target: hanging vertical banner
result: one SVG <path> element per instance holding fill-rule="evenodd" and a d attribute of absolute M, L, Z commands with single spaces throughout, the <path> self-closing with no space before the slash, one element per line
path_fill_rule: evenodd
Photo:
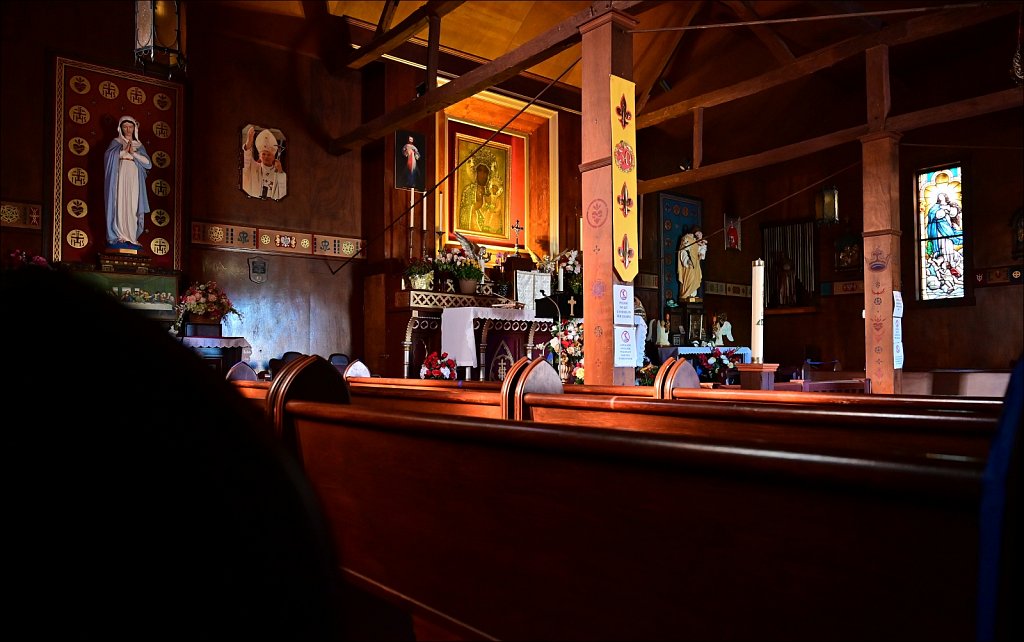
<path fill-rule="evenodd" d="M 638 274 L 639 247 L 638 242 L 638 210 L 636 154 L 635 95 L 635 83 L 612 75 L 610 77 L 612 168 L 613 196 L 614 200 L 613 213 L 614 264 L 617 275 L 624 281 L 632 281 Z"/>

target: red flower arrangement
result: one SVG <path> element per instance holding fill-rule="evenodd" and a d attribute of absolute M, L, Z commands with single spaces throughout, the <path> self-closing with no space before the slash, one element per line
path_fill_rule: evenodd
<path fill-rule="evenodd" d="M 432 352 L 426 358 L 421 366 L 420 375 L 422 379 L 455 380 L 457 377 L 456 364 L 455 360 L 449 357 L 447 352 L 442 352 L 439 357 L 438 352 Z"/>
<path fill-rule="evenodd" d="M 712 382 L 725 383 L 729 371 L 739 360 L 733 357 L 737 349 L 731 349 L 724 352 L 717 347 L 715 347 L 710 354 L 700 354 L 696 355 L 696 359 L 695 368 L 701 381 Z"/>

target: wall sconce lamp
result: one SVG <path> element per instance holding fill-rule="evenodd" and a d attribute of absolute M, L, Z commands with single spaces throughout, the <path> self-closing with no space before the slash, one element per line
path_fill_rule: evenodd
<path fill-rule="evenodd" d="M 185 73 L 186 61 L 184 50 L 184 7 L 182 2 L 163 0 L 137 0 L 135 4 L 135 54 L 136 64 L 142 67 L 144 72 L 150 70 L 166 74 L 169 80 L 176 72 Z"/>
<path fill-rule="evenodd" d="M 838 189 L 834 186 L 829 186 L 821 189 L 816 198 L 816 222 L 820 225 L 830 225 L 838 223 Z"/>

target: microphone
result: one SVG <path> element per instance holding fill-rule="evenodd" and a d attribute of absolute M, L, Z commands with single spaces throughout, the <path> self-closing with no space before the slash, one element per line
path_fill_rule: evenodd
<path fill-rule="evenodd" d="M 556 301 L 551 297 L 543 290 L 539 288 L 538 292 L 545 298 L 553 303 L 555 307 L 556 313 L 558 317 L 558 330 L 561 330 L 562 322 L 560 311 L 560 309 Z"/>

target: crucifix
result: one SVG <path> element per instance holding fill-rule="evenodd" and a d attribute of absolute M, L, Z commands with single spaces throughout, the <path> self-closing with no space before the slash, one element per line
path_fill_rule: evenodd
<path fill-rule="evenodd" d="M 570 308 L 570 317 L 575 317 L 574 307 L 577 302 L 573 296 L 571 295 L 567 302 Z"/>
<path fill-rule="evenodd" d="M 518 251 L 519 233 L 524 229 L 520 224 L 519 220 L 517 218 L 515 222 L 511 227 L 515 234 L 515 246 L 514 250 L 517 255 Z"/>

